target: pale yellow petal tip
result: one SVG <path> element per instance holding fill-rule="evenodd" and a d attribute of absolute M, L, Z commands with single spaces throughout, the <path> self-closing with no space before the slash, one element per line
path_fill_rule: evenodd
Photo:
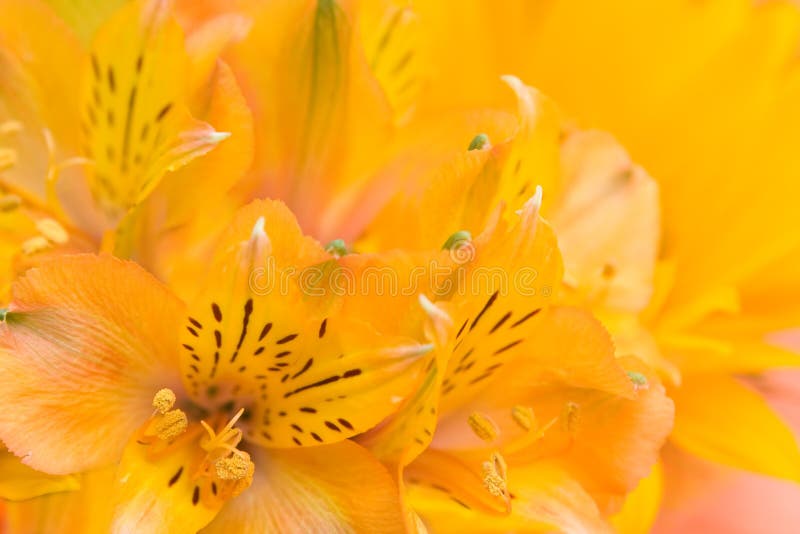
<path fill-rule="evenodd" d="M 265 216 L 260 216 L 256 221 L 253 228 L 251 232 L 251 239 L 255 240 L 261 237 L 266 238 L 267 236 L 265 229 Z"/>
<path fill-rule="evenodd" d="M 232 133 L 228 132 L 214 132 L 209 134 L 207 138 L 212 143 L 218 143 L 230 137 Z"/>
<path fill-rule="evenodd" d="M 517 76 L 511 75 L 501 75 L 500 79 L 505 83 L 513 90 L 517 92 L 524 90 L 526 86 Z"/>
<path fill-rule="evenodd" d="M 419 303 L 430 320 L 430 322 L 426 327 L 426 333 L 430 339 L 433 339 L 437 345 L 441 347 L 446 345 L 450 337 L 449 334 L 453 324 L 452 319 L 448 313 L 435 304 L 423 294 L 419 295 Z"/>
<path fill-rule="evenodd" d="M 536 217 L 540 211 L 543 199 L 543 190 L 541 186 L 537 184 L 534 194 L 527 200 L 522 209 L 515 211 L 516 214 L 529 219 Z"/>

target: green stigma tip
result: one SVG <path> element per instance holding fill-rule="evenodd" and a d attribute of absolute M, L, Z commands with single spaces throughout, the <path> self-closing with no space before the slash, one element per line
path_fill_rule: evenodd
<path fill-rule="evenodd" d="M 627 371 L 627 373 L 632 382 L 637 386 L 646 386 L 648 383 L 647 377 L 641 373 L 634 371 Z"/>
<path fill-rule="evenodd" d="M 460 246 L 466 242 L 468 242 L 472 240 L 471 232 L 464 230 L 453 233 L 447 240 L 442 247 L 442 250 L 452 250 Z"/>
<path fill-rule="evenodd" d="M 335 239 L 328 243 L 325 248 L 326 252 L 327 252 L 337 257 L 345 256 L 348 253 L 345 241 L 341 239 Z"/>
<path fill-rule="evenodd" d="M 489 144 L 489 136 L 483 133 L 480 133 L 475 136 L 470 143 L 468 149 L 470 151 L 483 149 L 485 146 Z"/>

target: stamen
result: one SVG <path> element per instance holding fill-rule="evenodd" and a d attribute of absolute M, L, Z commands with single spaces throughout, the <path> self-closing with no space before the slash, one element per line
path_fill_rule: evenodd
<path fill-rule="evenodd" d="M 170 441 L 184 432 L 188 427 L 188 420 L 186 414 L 181 410 L 173 410 L 164 414 L 154 421 L 153 430 L 156 435 L 163 441 Z"/>
<path fill-rule="evenodd" d="M 579 405 L 573 402 L 567 402 L 563 408 L 560 416 L 562 427 L 566 433 L 574 433 L 577 427 L 579 420 Z"/>
<path fill-rule="evenodd" d="M 467 422 L 474 433 L 482 440 L 488 442 L 492 442 L 497 438 L 498 430 L 494 422 L 486 416 L 477 412 L 473 412 L 468 418 Z"/>
<path fill-rule="evenodd" d="M 23 255 L 32 255 L 47 249 L 51 247 L 51 243 L 43 236 L 36 236 L 29 239 L 22 243 L 21 248 Z"/>
<path fill-rule="evenodd" d="M 517 405 L 512 408 L 512 417 L 516 424 L 526 431 L 528 431 L 535 427 L 537 423 L 533 409 L 529 407 Z"/>
<path fill-rule="evenodd" d="M 503 458 L 499 453 L 495 452 L 491 456 L 490 460 L 482 463 L 482 471 L 484 486 L 493 496 L 507 498 L 507 486 L 506 473 L 507 467 Z"/>
<path fill-rule="evenodd" d="M 229 457 L 225 457 L 218 459 L 215 463 L 216 472 L 218 477 L 223 480 L 240 480 L 246 477 L 252 463 L 248 454 L 239 450 L 239 454 L 234 454 Z"/>
<path fill-rule="evenodd" d="M 174 393 L 171 389 L 165 388 L 158 391 L 154 396 L 152 404 L 158 413 L 165 414 L 173 407 L 176 401 L 176 397 Z"/>
<path fill-rule="evenodd" d="M 0 197 L 0 212 L 10 212 L 18 208 L 22 203 L 22 201 L 20 197 L 14 194 L 7 194 Z"/>
<path fill-rule="evenodd" d="M 53 219 L 47 218 L 37 221 L 36 226 L 40 233 L 49 241 L 56 244 L 65 244 L 69 239 L 69 235 L 65 229 L 56 221 Z"/>
<path fill-rule="evenodd" d="M 248 453 L 236 448 L 242 439 L 242 431 L 233 427 L 245 411 L 242 407 L 218 434 L 204 420 L 200 423 L 209 435 L 201 440 L 200 445 L 207 453 L 205 459 L 201 462 L 198 472 L 207 476 L 214 476 L 225 483 L 225 489 L 222 494 L 233 496 L 237 495 L 251 484 L 255 467 Z M 213 464 L 213 471 L 210 469 Z"/>
<path fill-rule="evenodd" d="M 11 133 L 16 133 L 22 130 L 22 125 L 19 121 L 11 120 L 7 120 L 7 121 L 0 123 L 0 135 L 5 135 Z"/>

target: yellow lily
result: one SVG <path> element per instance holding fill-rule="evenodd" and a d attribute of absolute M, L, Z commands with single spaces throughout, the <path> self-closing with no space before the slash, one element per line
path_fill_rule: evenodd
<path fill-rule="evenodd" d="M 3 195 L 3 226 L 15 225 L 15 235 L 4 235 L 3 257 L 28 257 L 23 266 L 38 260 L 41 252 L 91 251 L 102 248 L 124 256 L 134 256 L 158 270 L 163 267 L 154 260 L 155 242 L 185 223 L 199 207 L 184 192 L 190 184 L 198 194 L 212 196 L 228 189 L 250 164 L 252 135 L 250 114 L 229 68 L 216 60 L 225 44 L 242 33 L 244 22 L 227 17 L 228 28 L 221 31 L 219 21 L 213 20 L 186 37 L 172 17 L 168 1 L 142 0 L 127 3 L 89 28 L 69 26 L 58 16 L 79 13 L 82 6 L 58 4 L 58 13 L 41 1 L 2 0 L 0 28 L 0 58 L 4 80 L 0 92 L 0 189 Z M 235 138 L 207 157 L 204 167 L 189 162 L 208 152 L 233 132 Z M 220 179 L 217 171 L 224 163 L 229 179 Z M 12 271 L 1 280 L 5 292 Z M 78 39 L 91 33 L 88 47 Z M 210 124 L 229 131 L 218 132 Z M 75 17 L 89 26 L 82 16 Z"/>
<path fill-rule="evenodd" d="M 392 477 L 365 449 L 346 439 L 368 429 L 392 412 L 418 381 L 428 347 L 394 332 L 378 332 L 358 310 L 367 308 L 330 293 L 316 296 L 296 273 L 317 265 L 331 267 L 336 262 L 316 241 L 303 236 L 291 213 L 279 202 L 258 202 L 242 210 L 219 245 L 218 256 L 205 281 L 206 290 L 188 307 L 137 265 L 107 256 L 61 256 L 29 271 L 13 285 L 13 298 L 2 326 L 2 396 L 5 405 L 16 407 L 0 419 L 0 438 L 30 466 L 50 474 L 76 473 L 117 464 L 113 479 L 111 525 L 113 531 L 173 532 L 177 530 L 213 532 L 278 530 L 287 532 L 334 529 L 391 532 L 403 530 L 400 503 Z M 270 275 L 279 283 L 267 286 Z"/>
<path fill-rule="evenodd" d="M 675 444 L 709 460 L 797 481 L 800 473 L 798 446 L 785 426 L 760 397 L 738 382 L 734 375 L 799 364 L 797 356 L 771 342 L 774 333 L 798 324 L 794 260 L 800 247 L 796 234 L 785 230 L 798 225 L 791 203 L 796 194 L 793 147 L 796 143 L 797 70 L 793 60 L 800 24 L 796 7 L 781 2 L 658 2 L 643 4 L 622 0 L 594 5 L 570 0 L 536 3 L 511 2 L 500 9 L 475 2 L 460 3 L 457 23 L 439 2 L 420 2 L 416 6 L 423 34 L 420 53 L 435 65 L 418 108 L 424 113 L 508 104 L 508 96 L 494 80 L 511 71 L 552 95 L 578 124 L 610 130 L 657 181 L 660 194 L 648 179 L 635 178 L 619 191 L 600 191 L 620 169 L 639 173 L 623 150 L 608 141 L 581 134 L 566 140 L 561 150 L 606 165 L 610 172 L 592 177 L 589 165 L 581 183 L 569 183 L 570 162 L 557 174 L 542 172 L 537 180 L 547 192 L 544 209 L 563 238 L 568 274 L 583 276 L 566 280 L 581 285 L 582 305 L 592 307 L 615 334 L 620 349 L 636 353 L 659 367 L 676 402 Z M 661 479 L 645 483 L 629 510 L 647 510 L 622 529 L 646 532 L 657 513 Z M 603 216 L 610 209 L 634 222 L 632 234 L 613 228 Z M 621 309 L 609 310 L 607 297 L 625 301 Z M 752 187 L 753 176 L 768 177 L 768 186 Z M 594 202 L 592 212 L 577 210 L 587 198 Z M 680 37 L 677 43 L 659 33 L 663 28 Z M 598 263 L 603 254 L 622 263 Z M 652 219 L 660 203 L 663 214 L 659 222 Z M 564 195 L 572 197 L 573 205 L 562 203 Z"/>
<path fill-rule="evenodd" d="M 224 57 L 234 70 L 253 110 L 256 128 L 256 154 L 252 171 L 235 189 L 243 199 L 270 197 L 283 199 L 298 218 L 304 230 L 324 241 L 340 238 L 352 240 L 394 189 L 396 173 L 383 171 L 386 159 L 398 149 L 398 128 L 408 120 L 422 83 L 422 66 L 412 52 L 417 34 L 416 20 L 410 7 L 398 2 L 366 2 L 305 0 L 296 2 L 239 2 L 236 8 L 254 20 L 249 36 L 228 48 Z M 223 14 L 232 8 L 222 3 L 180 2 L 177 10 L 194 23 Z"/>
<path fill-rule="evenodd" d="M 396 472 L 407 499 L 407 519 L 412 529 L 419 514 L 423 525 L 437 532 L 506 532 L 510 530 L 532 532 L 598 532 L 609 528 L 606 518 L 617 509 L 620 501 L 650 470 L 671 427 L 672 407 L 656 377 L 634 358 L 616 359 L 608 334 L 586 311 L 548 307 L 561 277 L 561 263 L 551 229 L 538 216 L 540 193 L 527 202 L 520 216 L 507 223 L 495 216 L 481 235 L 471 241 L 462 232 L 452 254 L 454 262 L 453 286 L 428 306 L 438 339 L 437 358 L 422 386 L 395 417 L 360 439 Z"/>

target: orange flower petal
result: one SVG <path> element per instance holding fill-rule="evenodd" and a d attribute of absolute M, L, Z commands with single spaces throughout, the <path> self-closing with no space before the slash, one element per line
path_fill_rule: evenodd
<path fill-rule="evenodd" d="M 211 524 L 203 530 L 204 534 L 236 532 L 251 534 L 274 531 L 297 533 L 321 531 L 340 531 L 403 533 L 403 515 L 396 484 L 383 466 L 361 447 L 347 440 L 336 444 L 292 450 L 259 450 L 254 452 L 253 460 L 258 466 L 252 486 L 238 497 L 230 501 Z"/>
<path fill-rule="evenodd" d="M 177 321 L 182 314 L 182 304 L 140 267 L 109 257 L 80 255 L 59 258 L 30 271 L 13 286 L 13 299 L 0 330 L 1 343 L 0 362 L 2 381 L 0 396 L 7 407 L 0 416 L 0 434 L 4 443 L 28 465 L 48 473 L 67 474 L 117 461 L 130 434 L 149 414 L 152 395 L 162 387 L 179 388 L 180 382 L 177 373 Z"/>

